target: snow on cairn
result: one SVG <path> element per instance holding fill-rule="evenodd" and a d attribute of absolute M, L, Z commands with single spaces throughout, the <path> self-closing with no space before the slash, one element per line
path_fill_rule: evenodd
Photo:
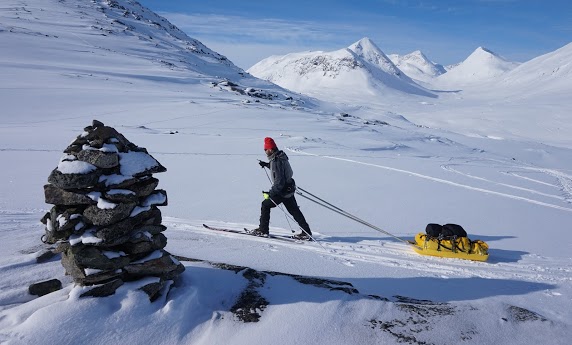
<path fill-rule="evenodd" d="M 57 244 L 56 251 L 62 253 L 62 264 L 75 283 L 87 288 L 81 296 L 105 296 L 114 294 L 116 289 L 125 282 L 147 278 L 150 282 L 142 287 L 152 301 L 161 295 L 162 291 L 168 289 L 178 275 L 184 271 L 184 266 L 163 249 L 168 241 L 162 233 L 166 228 L 162 223 L 161 211 L 156 207 L 168 205 L 166 191 L 156 189 L 159 181 L 151 175 L 167 170 L 149 154 L 146 149 L 136 146 L 114 129 L 94 120 L 92 124 L 67 147 L 57 167 L 52 171 L 44 188 L 46 203 L 55 205 L 41 220 L 47 226 L 42 240 L 47 243 Z"/>

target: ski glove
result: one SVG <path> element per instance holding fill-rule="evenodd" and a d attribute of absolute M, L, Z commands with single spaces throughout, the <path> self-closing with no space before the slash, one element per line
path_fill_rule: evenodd
<path fill-rule="evenodd" d="M 262 195 L 263 193 L 263 198 L 266 200 L 270 198 L 270 197 L 268 193 L 269 192 L 264 192 L 263 190 Z"/>
<path fill-rule="evenodd" d="M 266 162 L 259 160 L 259 163 L 258 163 L 262 168 L 266 168 L 264 167 L 269 168 L 270 166 L 270 164 Z"/>

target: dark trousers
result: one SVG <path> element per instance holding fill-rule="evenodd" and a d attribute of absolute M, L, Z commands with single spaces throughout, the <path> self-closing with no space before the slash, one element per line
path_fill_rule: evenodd
<path fill-rule="evenodd" d="M 284 198 L 279 196 L 275 196 L 268 199 L 266 199 L 262 202 L 261 209 L 260 224 L 259 229 L 264 232 L 268 232 L 270 217 L 271 209 L 283 203 L 287 210 L 298 224 L 303 229 L 309 234 L 311 234 L 310 228 L 306 221 L 304 216 L 300 210 L 294 195 L 288 198 Z"/>

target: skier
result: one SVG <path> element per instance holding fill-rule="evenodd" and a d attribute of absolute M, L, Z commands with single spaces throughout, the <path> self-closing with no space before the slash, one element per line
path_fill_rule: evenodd
<path fill-rule="evenodd" d="M 263 193 L 264 200 L 262 201 L 259 227 L 251 233 L 257 236 L 268 237 L 269 233 L 269 226 L 271 209 L 283 203 L 287 210 L 303 230 L 300 234 L 294 235 L 293 238 L 304 240 L 309 240 L 312 233 L 309 226 L 296 201 L 294 194 L 296 188 L 294 179 L 292 178 L 293 172 L 287 156 L 282 150 L 278 150 L 276 143 L 271 137 L 264 138 L 264 150 L 270 162 L 259 161 L 259 165 L 263 168 L 269 168 L 271 172 L 272 186 L 269 191 Z"/>

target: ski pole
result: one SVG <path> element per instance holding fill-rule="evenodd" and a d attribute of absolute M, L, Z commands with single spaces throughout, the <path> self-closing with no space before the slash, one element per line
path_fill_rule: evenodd
<path fill-rule="evenodd" d="M 392 237 L 400 241 L 408 244 L 412 244 L 411 242 L 407 241 L 396 236 L 376 226 L 369 223 L 334 205 L 324 200 L 302 188 L 300 187 L 297 188 L 315 198 L 323 203 L 321 203 L 307 196 L 302 194 L 301 192 L 297 192 L 298 194 L 307 199 L 318 204 L 319 205 L 326 208 L 366 226 L 383 233 Z"/>
<path fill-rule="evenodd" d="M 276 207 L 279 207 L 279 208 L 284 214 L 290 229 L 292 233 L 295 233 L 295 231 L 294 231 L 286 213 L 280 204 L 280 206 L 275 202 L 275 201 L 270 198 L 272 202 L 273 202 Z M 269 181 L 272 185 L 272 181 L 270 178 L 265 168 L 264 170 Z"/>
<path fill-rule="evenodd" d="M 289 219 L 290 218 L 295 221 L 292 216 L 289 216 L 280 205 L 279 209 L 280 208 L 284 214 L 292 233 L 296 232 L 293 230 L 291 225 Z M 326 250 L 314 237 L 305 230 L 298 224 L 298 226 L 302 232 L 309 236 L 313 241 L 317 243 L 325 250 Z M 267 171 L 265 170 L 264 170 L 268 179 L 271 184 L 273 182 L 272 181 L 269 176 Z M 279 206 L 273 199 L 269 197 L 269 199 L 273 202 L 275 206 Z"/>

